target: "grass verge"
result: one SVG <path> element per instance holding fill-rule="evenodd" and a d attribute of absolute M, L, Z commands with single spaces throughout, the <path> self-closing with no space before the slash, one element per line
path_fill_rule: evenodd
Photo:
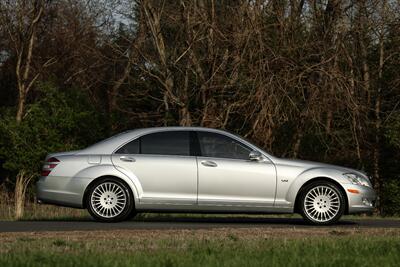
<path fill-rule="evenodd" d="M 307 230 L 291 229 L 236 229 L 164 231 L 136 231 L 45 233 L 20 233 L 0 234 L 0 266 L 121 266 L 259 266 L 393 266 L 397 266 L 400 259 L 400 231 L 395 229 L 389 230 L 353 230 L 312 228 Z"/>
<path fill-rule="evenodd" d="M 86 210 L 63 207 L 51 205 L 45 205 L 34 203 L 29 202 L 25 204 L 23 219 L 20 220 L 52 220 L 56 221 L 63 220 L 89 220 L 90 217 Z M 14 221 L 14 207 L 12 203 L 0 203 L 0 221 Z"/>

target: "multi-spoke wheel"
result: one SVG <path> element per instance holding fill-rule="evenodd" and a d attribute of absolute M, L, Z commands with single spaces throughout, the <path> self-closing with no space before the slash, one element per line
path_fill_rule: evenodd
<path fill-rule="evenodd" d="M 90 214 L 97 220 L 107 222 L 114 222 L 124 220 L 132 214 L 133 206 L 133 199 L 132 194 L 128 187 L 123 183 L 117 180 L 111 179 L 102 179 L 91 186 L 88 193 L 87 202 L 87 207 Z"/>
<path fill-rule="evenodd" d="M 322 225 L 331 224 L 335 222 L 340 219 L 344 212 L 345 208 L 345 199 L 342 192 L 335 184 L 325 181 L 318 181 L 309 185 L 302 190 L 300 198 L 301 202 L 301 213 L 304 219 L 311 223 L 316 224 Z"/>

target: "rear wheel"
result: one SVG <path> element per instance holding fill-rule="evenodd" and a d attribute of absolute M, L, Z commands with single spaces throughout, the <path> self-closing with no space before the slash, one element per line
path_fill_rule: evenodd
<path fill-rule="evenodd" d="M 302 190 L 300 199 L 301 209 L 300 208 L 301 214 L 306 221 L 312 224 L 319 225 L 327 225 L 332 224 L 339 220 L 343 214 L 345 210 L 345 196 L 337 185 L 333 183 L 326 181 L 317 181 L 307 186 Z"/>
<path fill-rule="evenodd" d="M 106 178 L 94 183 L 89 190 L 87 200 L 87 207 L 89 212 L 94 219 L 104 222 L 116 222 L 124 220 L 130 217 L 134 213 L 133 197 L 132 193 L 124 183 L 112 178 Z"/>

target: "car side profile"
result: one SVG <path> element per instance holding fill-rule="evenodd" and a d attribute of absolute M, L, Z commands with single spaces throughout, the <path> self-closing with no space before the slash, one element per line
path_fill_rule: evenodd
<path fill-rule="evenodd" d="M 376 196 L 369 179 L 364 173 L 353 169 L 320 163 L 278 158 L 271 155 L 247 141 L 226 131 L 197 127 L 161 127 L 131 130 L 117 135 L 81 150 L 51 154 L 46 157 L 41 176 L 37 184 L 37 198 L 39 202 L 79 208 L 86 208 L 94 219 L 105 222 L 114 222 L 127 219 L 141 212 L 171 211 L 176 212 L 266 213 L 300 213 L 307 222 L 318 225 L 334 224 L 344 214 L 348 214 L 373 211 Z"/>

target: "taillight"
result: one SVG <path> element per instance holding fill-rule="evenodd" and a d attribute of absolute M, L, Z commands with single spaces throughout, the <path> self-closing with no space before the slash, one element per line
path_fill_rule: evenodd
<path fill-rule="evenodd" d="M 51 172 L 57 165 L 60 161 L 56 158 L 54 157 L 50 157 L 52 158 L 47 159 L 42 169 L 41 176 L 48 176 Z"/>

